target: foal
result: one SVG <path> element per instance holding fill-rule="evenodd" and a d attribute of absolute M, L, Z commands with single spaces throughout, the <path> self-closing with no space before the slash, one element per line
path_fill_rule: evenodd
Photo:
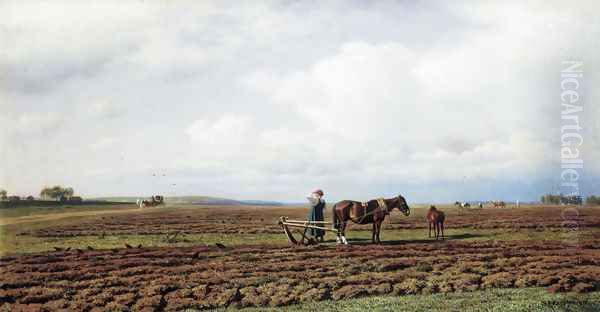
<path fill-rule="evenodd" d="M 431 239 L 431 234 L 432 224 L 434 227 L 434 232 L 436 240 L 437 240 L 439 236 L 441 230 L 441 234 L 442 240 L 444 237 L 444 228 L 445 214 L 432 205 L 429 210 L 426 217 L 429 224 L 429 236 Z"/>

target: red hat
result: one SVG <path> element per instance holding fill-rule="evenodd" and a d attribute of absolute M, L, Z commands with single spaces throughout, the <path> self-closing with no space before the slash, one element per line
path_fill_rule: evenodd
<path fill-rule="evenodd" d="M 317 189 L 312 192 L 321 196 L 324 196 L 324 194 L 322 190 L 321 189 Z"/>

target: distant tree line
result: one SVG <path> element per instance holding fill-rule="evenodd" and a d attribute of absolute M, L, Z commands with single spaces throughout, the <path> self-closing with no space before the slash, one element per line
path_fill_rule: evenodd
<path fill-rule="evenodd" d="M 587 197 L 586 199 L 586 203 L 589 205 L 600 205 L 600 196 L 590 195 L 592 196 Z"/>
<path fill-rule="evenodd" d="M 45 187 L 41 190 L 40 195 L 41 198 L 48 199 L 64 200 L 73 197 L 74 193 L 74 192 L 73 188 L 69 187 L 64 187 L 57 185 L 56 186 L 50 187 Z"/>
<path fill-rule="evenodd" d="M 41 198 L 45 200 L 74 201 L 82 201 L 81 197 L 77 196 L 74 196 L 74 189 L 70 187 L 64 187 L 57 185 L 50 187 L 44 187 L 39 194 Z M 13 195 L 9 195 L 7 191 L 3 189 L 0 189 L 0 200 L 4 201 L 13 202 L 17 202 L 22 200 L 33 201 L 35 200 L 34 196 L 29 195 L 29 196 L 22 198 L 19 196 Z"/>
<path fill-rule="evenodd" d="M 582 205 L 583 203 L 583 197 L 579 195 L 566 195 L 560 194 L 556 195 L 550 194 L 546 194 L 541 197 L 541 202 L 545 204 L 553 204 L 560 205 L 558 204 L 578 205 Z"/>
<path fill-rule="evenodd" d="M 541 202 L 545 204 L 553 204 L 557 205 L 561 204 L 578 205 L 583 205 L 584 201 L 583 197 L 578 195 L 566 195 L 560 194 L 556 195 L 550 194 L 546 194 L 541 197 Z M 600 205 L 600 196 L 591 195 L 584 199 L 587 205 Z"/>

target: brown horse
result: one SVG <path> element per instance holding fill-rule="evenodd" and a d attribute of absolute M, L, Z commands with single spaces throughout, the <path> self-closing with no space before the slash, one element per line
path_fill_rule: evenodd
<path fill-rule="evenodd" d="M 434 227 L 434 232 L 436 240 L 440 237 L 440 231 L 442 239 L 444 238 L 444 228 L 445 214 L 432 205 L 429 210 L 426 217 L 429 225 L 429 236 L 431 239 L 432 224 Z"/>
<path fill-rule="evenodd" d="M 357 202 L 359 201 L 344 200 L 337 203 L 333 206 L 333 227 L 338 230 L 337 242 L 347 244 L 345 236 L 345 230 L 349 220 L 359 224 L 373 224 L 372 233 L 372 243 L 380 243 L 380 237 L 381 225 L 387 215 L 396 207 L 407 217 L 410 213 L 410 209 L 406 202 L 405 197 L 398 196 L 390 199 L 383 199 L 371 200 L 365 203 Z"/>

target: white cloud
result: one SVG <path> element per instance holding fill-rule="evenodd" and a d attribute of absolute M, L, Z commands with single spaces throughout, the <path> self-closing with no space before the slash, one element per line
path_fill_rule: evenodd
<path fill-rule="evenodd" d="M 453 198 L 468 194 L 481 197 L 520 194 L 535 198 L 546 186 L 543 182 L 558 168 L 558 75 L 561 60 L 567 57 L 582 58 L 588 65 L 598 60 L 591 42 L 600 29 L 595 19 L 596 3 L 529 2 L 432 4 L 331 2 L 315 4 L 277 2 L 237 4 L 192 1 L 175 4 L 118 1 L 41 3 L 33 1 L 0 3 L 0 36 L 4 49 L 0 49 L 0 67 L 7 73 L 0 87 L 0 141 L 11 148 L 1 150 L 2 162 L 12 164 L 0 174 L 0 185 L 27 193 L 45 183 L 68 183 L 91 194 L 148 192 L 147 187 L 160 191 L 161 183 L 149 186 L 146 177 L 151 170 L 171 172 L 182 192 L 289 200 L 315 186 L 327 187 L 332 197 L 368 197 L 405 189 L 421 200 Z M 587 173 L 599 175 L 597 126 L 598 111 L 589 106 L 586 139 Z M 588 102 L 597 89 L 589 77 Z M 530 193 L 521 185 L 532 182 Z M 82 172 L 93 173 L 94 179 L 87 178 Z M 484 190 L 485 180 L 494 186 Z"/>
<path fill-rule="evenodd" d="M 119 117 L 122 113 L 121 108 L 115 104 L 108 101 L 99 101 L 91 105 L 93 108 L 93 113 L 92 118 L 105 118 L 110 119 Z"/>
<path fill-rule="evenodd" d="M 438 71 L 443 79 L 450 81 L 457 78 L 454 71 L 444 73 L 446 68 L 426 54 L 419 55 L 398 44 L 390 43 L 375 45 L 364 43 L 349 43 L 342 46 L 336 54 L 313 65 L 306 70 L 275 78 L 276 74 L 261 72 L 255 73 L 244 79 L 245 84 L 271 98 L 276 103 L 289 107 L 310 122 L 307 131 L 315 133 L 320 146 L 337 146 L 336 161 L 341 162 L 356 158 L 363 160 L 359 171 L 372 171 L 374 161 L 382 163 L 381 170 L 399 163 L 410 167 L 397 171 L 396 177 L 416 181 L 443 179 L 457 180 L 467 176 L 478 177 L 531 173 L 544 163 L 542 149 L 529 129 L 519 125 L 520 118 L 534 118 L 530 115 L 514 118 L 514 104 L 498 105 L 499 101 L 481 102 L 479 92 L 489 84 L 507 83 L 505 76 L 488 76 L 478 84 L 467 67 L 461 73 L 468 77 L 469 87 L 447 99 L 448 93 L 432 94 L 427 90 L 438 90 L 446 85 L 437 86 L 424 79 L 421 69 L 426 64 L 438 64 Z M 532 161 L 514 162 L 524 155 L 531 157 Z M 318 162 L 326 160 L 317 152 L 312 152 Z M 462 49 L 470 50 L 468 41 Z M 485 115 L 485 111 L 493 111 L 494 115 Z M 500 122 L 504 123 L 502 128 L 495 126 Z M 457 148 L 464 153 L 455 153 Z"/>
<path fill-rule="evenodd" d="M 228 115 L 213 121 L 202 119 L 194 121 L 188 128 L 186 132 L 190 137 L 192 141 L 198 144 L 207 144 L 219 146 L 237 146 L 245 143 L 246 136 L 250 130 L 250 121 L 248 117 L 232 115 Z"/>
<path fill-rule="evenodd" d="M 29 136 L 34 135 L 52 135 L 65 121 L 63 117 L 56 113 L 50 112 L 43 113 L 39 112 L 32 112 L 20 115 L 16 121 L 14 129 L 16 130 L 16 135 L 25 139 Z M 7 129 L 11 129 L 8 126 Z"/>
<path fill-rule="evenodd" d="M 95 152 L 115 146 L 119 141 L 117 138 L 111 137 L 104 137 L 89 145 L 91 146 L 89 147 Z"/>

